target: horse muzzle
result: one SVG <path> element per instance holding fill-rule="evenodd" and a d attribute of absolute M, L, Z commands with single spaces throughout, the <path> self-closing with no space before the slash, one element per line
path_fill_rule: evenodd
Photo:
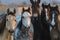
<path fill-rule="evenodd" d="M 9 33 L 14 33 L 14 30 L 8 30 Z"/>

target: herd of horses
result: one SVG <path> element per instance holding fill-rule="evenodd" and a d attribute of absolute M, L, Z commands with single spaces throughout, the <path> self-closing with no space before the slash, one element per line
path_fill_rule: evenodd
<path fill-rule="evenodd" d="M 3 33 L 5 28 L 7 28 L 8 32 L 11 34 L 13 34 L 13 40 L 60 40 L 60 27 L 59 29 L 60 25 L 60 18 L 59 20 L 60 14 L 58 9 L 58 5 L 54 6 L 54 7 L 50 5 L 51 4 L 45 5 L 43 2 L 41 6 L 42 6 L 41 14 L 40 12 L 40 7 L 39 3 L 40 5 L 40 0 L 35 1 L 31 0 L 30 1 L 32 5 L 31 8 L 29 6 L 28 9 L 24 9 L 24 8 L 23 6 L 21 14 L 19 18 L 21 19 L 17 22 L 18 19 L 15 18 L 18 17 L 14 14 L 16 14 L 16 10 L 15 7 L 13 11 L 10 11 L 9 7 L 7 10 L 7 14 L 5 14 L 5 13 L 0 15 L 0 33 L 2 36 L 2 32 Z M 32 14 L 30 10 L 30 9 L 32 9 Z M 17 23 L 14 23 L 15 22 Z"/>

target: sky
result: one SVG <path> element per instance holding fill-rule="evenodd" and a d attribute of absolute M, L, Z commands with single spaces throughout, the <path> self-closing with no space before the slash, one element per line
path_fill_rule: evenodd
<path fill-rule="evenodd" d="M 28 4 L 30 4 L 30 0 L 1 0 L 0 1 L 2 1 L 3 4 L 9 4 L 13 3 L 17 4 L 25 2 Z M 41 0 L 41 4 L 42 3 L 46 1 L 47 3 L 51 3 L 53 1 L 51 0 Z M 52 0 L 55 1 L 58 3 L 60 3 L 60 0 Z"/>
<path fill-rule="evenodd" d="M 30 4 L 30 1 L 28 0 L 1 0 L 3 4 L 7 4 L 16 3 L 17 4 L 25 2 L 29 4 Z"/>

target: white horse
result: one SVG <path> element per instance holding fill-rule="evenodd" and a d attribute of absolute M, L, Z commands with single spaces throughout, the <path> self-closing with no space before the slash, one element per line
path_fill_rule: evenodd
<path fill-rule="evenodd" d="M 20 19 L 21 17 L 21 20 L 19 19 L 20 20 L 19 23 L 17 22 L 16 28 L 14 32 L 14 40 L 33 40 L 33 26 L 31 22 L 31 16 L 32 16 L 30 12 L 30 8 L 26 9 L 26 11 L 23 7 L 23 9 Z M 17 18 L 16 21 L 18 20 Z"/>

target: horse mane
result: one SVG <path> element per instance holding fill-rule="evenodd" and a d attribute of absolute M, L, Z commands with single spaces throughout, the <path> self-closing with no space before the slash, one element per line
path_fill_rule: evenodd
<path fill-rule="evenodd" d="M 22 18 L 21 21 L 20 20 L 17 26 L 17 28 L 18 26 L 20 30 L 22 27 Z"/>

